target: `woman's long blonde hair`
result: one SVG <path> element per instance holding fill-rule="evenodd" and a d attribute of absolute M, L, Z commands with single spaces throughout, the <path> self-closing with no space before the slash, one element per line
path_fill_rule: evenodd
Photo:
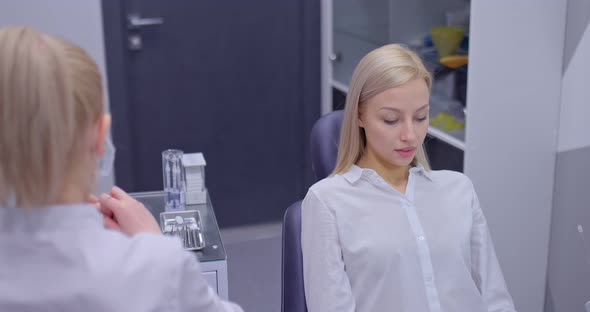
<path fill-rule="evenodd" d="M 12 199 L 18 207 L 32 207 L 57 203 L 68 183 L 91 190 L 95 179 L 96 157 L 89 156 L 88 135 L 92 126 L 96 124 L 103 112 L 103 89 L 101 76 L 96 64 L 86 52 L 79 47 L 63 40 L 37 31 L 28 27 L 8 27 L 0 30 L 0 206 L 7 206 Z"/>
<path fill-rule="evenodd" d="M 414 79 L 423 79 L 430 90 L 431 84 L 431 77 L 418 55 L 402 45 L 396 44 L 390 44 L 374 50 L 361 59 L 352 76 L 347 95 L 341 132 L 336 165 L 332 175 L 347 171 L 351 166 L 359 161 L 365 149 L 366 139 L 364 131 L 359 124 L 359 106 L 364 104 L 373 97 L 389 89 L 398 87 Z M 417 151 L 416 155 L 412 162 L 412 165 L 420 164 L 429 170 L 430 168 L 424 148 L 422 145 Z"/>

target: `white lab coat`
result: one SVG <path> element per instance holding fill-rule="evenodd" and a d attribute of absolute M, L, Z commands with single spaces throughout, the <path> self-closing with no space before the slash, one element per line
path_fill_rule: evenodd
<path fill-rule="evenodd" d="M 0 311 L 112 311 L 200 311 L 204 312 L 231 311 L 243 311 L 237 305 L 222 301 L 208 285 L 200 273 L 200 266 L 195 256 L 183 250 L 179 241 L 175 238 L 149 233 L 139 234 L 131 237 L 104 228 L 102 217 L 94 206 L 86 203 L 73 205 L 53 206 L 32 209 L 0 208 Z"/>

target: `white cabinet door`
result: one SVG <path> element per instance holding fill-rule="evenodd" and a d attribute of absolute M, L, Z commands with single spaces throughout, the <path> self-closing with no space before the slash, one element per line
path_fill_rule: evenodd
<path fill-rule="evenodd" d="M 211 287 L 218 293 L 218 286 L 217 275 L 217 271 L 211 271 L 207 272 L 203 272 L 202 274 L 205 279 L 210 286 Z"/>

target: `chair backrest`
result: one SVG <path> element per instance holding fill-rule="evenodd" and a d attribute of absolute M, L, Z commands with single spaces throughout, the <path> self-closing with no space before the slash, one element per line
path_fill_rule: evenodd
<path fill-rule="evenodd" d="M 282 250 L 282 312 L 307 312 L 305 297 L 303 275 L 303 265 L 301 243 L 301 200 L 290 206 L 285 213 L 283 223 Z M 321 117 L 313 126 L 311 134 L 311 150 L 312 166 L 317 180 L 321 180 L 329 175 L 335 167 L 341 127 L 343 116 L 343 111 L 335 111 Z"/>
<path fill-rule="evenodd" d="M 286 210 L 283 222 L 282 245 L 282 299 L 281 301 L 282 305 L 281 312 L 307 312 L 303 280 L 303 270 L 301 244 L 300 240 L 301 234 L 301 200 L 293 204 Z"/>
<path fill-rule="evenodd" d="M 335 167 L 338 151 L 338 146 L 340 138 L 340 133 L 343 117 L 343 110 L 339 110 L 327 114 L 318 119 L 314 125 L 311 132 L 311 144 L 310 148 L 311 152 L 312 168 L 318 181 L 326 177 L 332 172 Z"/>

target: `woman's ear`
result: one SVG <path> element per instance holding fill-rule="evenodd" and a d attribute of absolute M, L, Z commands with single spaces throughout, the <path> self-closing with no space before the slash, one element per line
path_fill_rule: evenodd
<path fill-rule="evenodd" d="M 363 115 L 361 111 L 359 109 L 358 116 L 358 123 L 360 128 L 364 128 Z"/>
<path fill-rule="evenodd" d="M 93 142 L 93 148 L 100 157 L 104 152 L 104 145 L 107 133 L 111 123 L 111 118 L 110 114 L 105 113 L 100 117 L 98 121 L 95 129 L 96 133 L 95 134 L 95 142 Z"/>

